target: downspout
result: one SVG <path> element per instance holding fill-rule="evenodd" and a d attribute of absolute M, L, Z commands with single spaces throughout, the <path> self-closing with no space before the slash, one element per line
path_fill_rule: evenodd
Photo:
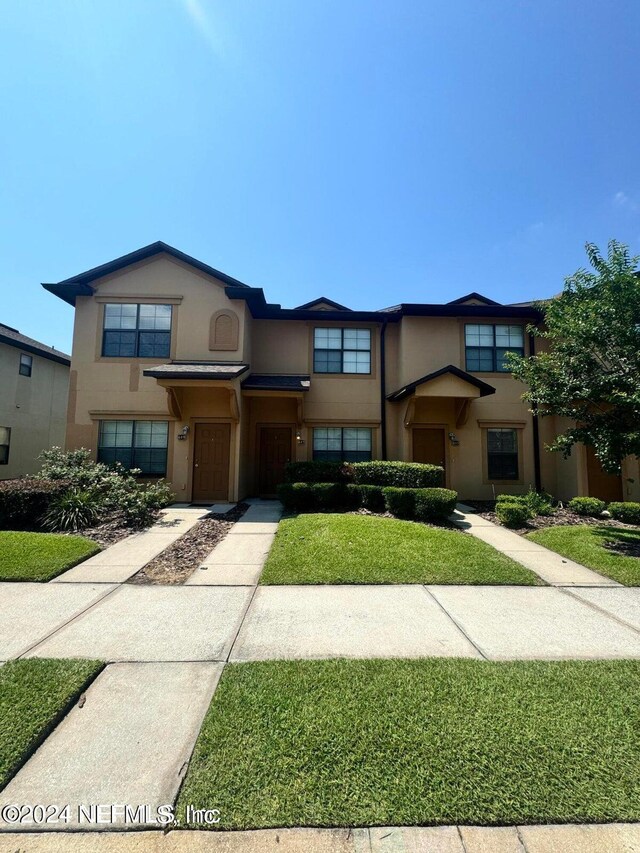
<path fill-rule="evenodd" d="M 537 403 L 534 401 L 532 404 L 532 416 L 534 460 L 534 468 L 535 488 L 539 493 L 542 489 L 541 478 L 541 467 L 540 444 L 539 430 L 538 409 Z M 535 342 L 534 335 L 529 332 L 529 348 L 530 356 L 535 356 Z"/>
<path fill-rule="evenodd" d="M 386 329 L 388 320 L 384 319 L 382 323 L 380 335 L 380 384 L 381 430 L 381 454 L 382 460 L 387 460 L 387 435 L 386 412 L 386 368 L 385 345 Z"/>

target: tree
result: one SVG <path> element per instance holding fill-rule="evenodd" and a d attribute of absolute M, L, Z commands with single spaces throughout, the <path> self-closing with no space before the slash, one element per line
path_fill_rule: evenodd
<path fill-rule="evenodd" d="M 593 272 L 582 269 L 566 279 L 562 295 L 537 305 L 545 318 L 541 327 L 530 327 L 529 332 L 545 342 L 544 351 L 528 358 L 511 353 L 508 363 L 514 376 L 529 386 L 523 397 L 540 416 L 558 415 L 574 422 L 552 442 L 548 449 L 561 452 L 567 458 L 576 442 L 591 445 L 605 470 L 611 473 L 620 473 L 622 459 L 629 455 L 640 455 L 640 280 L 637 270 L 640 257 L 631 257 L 627 246 L 612 240 L 605 259 L 594 244 L 586 243 L 586 250 Z"/>

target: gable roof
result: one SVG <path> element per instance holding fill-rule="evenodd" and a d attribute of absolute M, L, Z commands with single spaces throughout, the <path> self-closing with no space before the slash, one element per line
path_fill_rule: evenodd
<path fill-rule="evenodd" d="M 314 309 L 317 305 L 325 304 L 336 310 L 345 311 L 351 311 L 351 309 L 328 298 L 322 296 L 318 298 L 299 306 L 297 306 L 295 310 Z"/>
<path fill-rule="evenodd" d="M 127 254 L 101 265 L 56 283 L 42 283 L 43 288 L 74 306 L 76 297 L 82 295 L 92 295 L 94 290 L 89 284 L 95 280 L 118 271 L 139 262 L 161 254 L 167 254 L 233 287 L 248 288 L 249 286 L 179 250 L 161 241 L 157 241 L 133 252 Z"/>
<path fill-rule="evenodd" d="M 476 300 L 486 305 L 501 305 L 501 303 L 492 300 L 477 292 L 471 292 L 466 295 L 454 300 L 449 301 L 447 304 L 452 305 L 469 303 L 472 300 Z"/>
<path fill-rule="evenodd" d="M 495 393 L 496 389 L 487 383 L 453 365 L 450 364 L 438 370 L 424 376 L 388 395 L 386 400 L 393 401 L 399 401 L 412 394 L 418 386 L 437 378 L 447 373 L 453 375 L 474 386 L 480 390 L 480 396 L 487 396 Z"/>
<path fill-rule="evenodd" d="M 44 344 L 21 333 L 15 328 L 0 323 L 0 342 L 19 349 L 25 352 L 38 355 L 49 360 L 69 366 L 71 360 L 70 356 Z"/>

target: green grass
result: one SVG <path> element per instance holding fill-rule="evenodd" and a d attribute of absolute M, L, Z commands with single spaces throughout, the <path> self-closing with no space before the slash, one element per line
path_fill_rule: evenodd
<path fill-rule="evenodd" d="M 628 528 L 620 528 L 602 525 L 589 525 L 563 526 L 557 525 L 528 534 L 528 538 L 560 554 L 607 576 L 627 586 L 640 586 L 640 558 L 618 554 L 604 547 L 604 542 L 610 541 L 630 545 L 640 545 L 640 529 Z"/>
<path fill-rule="evenodd" d="M 0 788 L 4 787 L 10 778 L 29 757 L 70 708 L 86 686 L 102 668 L 103 664 L 96 661 L 33 659 L 8 662 L 0 668 Z"/>
<path fill-rule="evenodd" d="M 484 543 L 458 530 L 432 527 L 417 523 L 381 517 L 350 514 L 302 514 L 281 522 L 260 580 L 262 584 L 416 583 L 461 584 L 516 584 L 533 585 L 541 582 L 536 575 Z"/>
<path fill-rule="evenodd" d="M 177 805 L 183 820 L 185 804 L 221 809 L 220 830 L 267 827 L 453 824 L 509 825 L 523 823 L 637 821 L 640 817 L 640 703 L 640 661 L 492 662 L 431 659 L 409 660 L 266 662 L 227 665 L 204 722 Z"/>
<path fill-rule="evenodd" d="M 99 551 L 99 545 L 83 537 L 58 534 L 4 531 L 0 531 L 0 581 L 47 581 Z"/>

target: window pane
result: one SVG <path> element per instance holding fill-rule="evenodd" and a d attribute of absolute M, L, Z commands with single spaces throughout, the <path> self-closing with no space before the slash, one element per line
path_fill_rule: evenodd
<path fill-rule="evenodd" d="M 314 449 L 313 454 L 313 459 L 320 461 L 345 461 L 343 455 L 341 451 L 322 451 Z"/>
<path fill-rule="evenodd" d="M 99 447 L 131 447 L 133 435 L 133 421 L 107 420 L 109 421 L 101 421 L 100 428 Z"/>
<path fill-rule="evenodd" d="M 165 330 L 170 330 L 171 326 L 171 305 L 140 304 L 139 329 Z"/>
<path fill-rule="evenodd" d="M 114 357 L 135 357 L 136 334 L 135 331 L 131 332 L 105 331 L 104 334 L 102 355 Z"/>
<path fill-rule="evenodd" d="M 476 347 L 466 347 L 466 369 L 469 371 L 482 371 L 493 372 L 493 349 Z"/>
<path fill-rule="evenodd" d="M 518 480 L 518 458 L 517 453 L 513 454 L 489 454 L 488 459 L 488 478 L 491 480 Z"/>
<path fill-rule="evenodd" d="M 138 306 L 134 304 L 105 304 L 104 329 L 136 329 L 137 311 Z"/>
<path fill-rule="evenodd" d="M 33 359 L 31 355 L 21 354 L 20 357 L 19 374 L 26 376 L 31 376 L 32 372 L 32 365 Z"/>
<path fill-rule="evenodd" d="M 498 348 L 496 351 L 496 371 L 503 372 L 509 372 L 509 369 L 506 363 L 506 356 L 507 352 L 514 352 L 523 355 L 524 351 L 522 347 L 511 347 L 504 349 Z"/>
<path fill-rule="evenodd" d="M 370 350 L 370 330 L 366 329 L 344 329 L 343 335 L 344 343 L 343 342 L 344 349 L 355 350 Z"/>
<path fill-rule="evenodd" d="M 136 448 L 133 455 L 133 467 L 140 469 L 144 475 L 163 476 L 166 472 L 166 465 L 167 451 L 162 449 L 140 449 Z"/>
<path fill-rule="evenodd" d="M 163 332 L 141 331 L 139 334 L 138 357 L 165 358 L 170 356 L 170 332 Z"/>
<path fill-rule="evenodd" d="M 480 327 L 475 324 L 470 324 L 465 326 L 465 341 L 466 345 L 471 346 L 480 346 Z"/>
<path fill-rule="evenodd" d="M 342 358 L 340 350 L 321 350 L 314 350 L 314 372 L 321 373 L 340 373 L 342 369 Z"/>
<path fill-rule="evenodd" d="M 136 448 L 162 448 L 166 449 L 168 436 L 168 423 L 161 421 L 137 421 L 135 424 L 134 436 L 134 444 Z"/>
<path fill-rule="evenodd" d="M 343 355 L 343 373 L 370 373 L 370 352 L 352 351 L 345 351 Z"/>
<path fill-rule="evenodd" d="M 488 447 L 490 451 L 499 452 L 517 452 L 517 432 L 515 429 L 502 428 L 498 429 L 488 429 L 487 436 Z"/>
<path fill-rule="evenodd" d="M 343 431 L 343 449 L 346 451 L 371 451 L 371 429 L 365 428 L 345 428 Z"/>
<path fill-rule="evenodd" d="M 10 435 L 11 429 L 7 427 L 0 427 L 0 445 L 8 445 L 10 440 Z"/>
<path fill-rule="evenodd" d="M 316 328 L 314 334 L 314 346 L 318 349 L 341 349 L 342 345 L 342 330 L 338 328 Z"/>
<path fill-rule="evenodd" d="M 8 463 L 9 458 L 10 440 L 11 428 L 7 427 L 0 427 L 0 464 L 4 465 Z"/>

